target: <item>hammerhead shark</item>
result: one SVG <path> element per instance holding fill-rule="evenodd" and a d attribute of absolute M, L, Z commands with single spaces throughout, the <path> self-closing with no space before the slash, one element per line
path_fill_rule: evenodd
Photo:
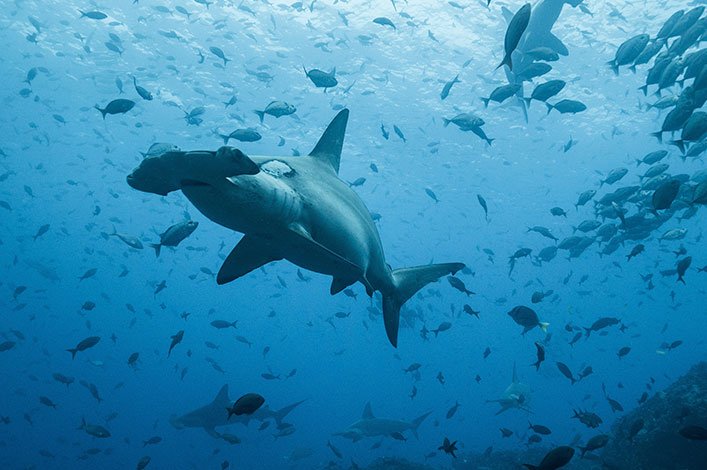
<path fill-rule="evenodd" d="M 365 406 L 360 420 L 353 423 L 345 430 L 334 435 L 351 439 L 354 443 L 366 437 L 377 437 L 375 436 L 389 437 L 393 434 L 400 433 L 410 430 L 416 438 L 418 437 L 417 430 L 421 424 L 431 412 L 427 412 L 410 422 L 385 418 L 376 418 L 373 413 L 370 402 L 365 405 Z"/>
<path fill-rule="evenodd" d="M 501 407 L 497 412 L 496 416 L 510 409 L 515 408 L 529 411 L 528 405 L 530 389 L 527 385 L 519 382 L 517 375 L 515 362 L 512 369 L 513 371 L 512 382 L 506 389 L 499 399 L 491 400 L 487 400 L 487 403 L 499 403 Z"/>
<path fill-rule="evenodd" d="M 219 391 L 215 398 L 209 403 L 185 414 L 181 416 L 172 416 L 170 419 L 171 424 L 178 429 L 189 428 L 203 428 L 207 433 L 213 437 L 221 437 L 215 428 L 238 423 L 242 423 L 247 425 L 251 419 L 262 421 L 271 419 L 280 424 L 287 415 L 305 400 L 296 402 L 279 410 L 272 410 L 267 404 L 262 406 L 251 415 L 234 415 L 229 417 L 228 408 L 232 406 L 233 402 L 229 397 L 228 392 L 228 386 L 226 383 Z"/>
<path fill-rule="evenodd" d="M 333 119 L 310 154 L 303 157 L 248 156 L 238 149 L 224 146 L 215 151 L 169 151 L 161 155 L 145 158 L 127 178 L 128 184 L 138 190 L 163 195 L 179 190 L 210 220 L 245 235 L 225 260 L 216 277 L 218 285 L 230 282 L 270 262 L 285 259 L 303 268 L 334 277 L 329 292 L 335 295 L 358 281 L 363 284 L 369 297 L 376 291 L 381 291 L 386 334 L 392 345 L 397 347 L 401 306 L 421 288 L 445 275 L 455 273 L 465 266 L 461 263 L 434 264 L 393 270 L 386 262 L 377 228 L 367 208 L 354 190 L 338 177 L 341 154 L 350 110 L 344 108 Z"/>

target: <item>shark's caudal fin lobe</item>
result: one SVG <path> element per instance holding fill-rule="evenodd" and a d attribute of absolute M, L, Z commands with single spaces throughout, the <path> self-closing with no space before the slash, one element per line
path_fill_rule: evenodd
<path fill-rule="evenodd" d="M 414 436 L 418 439 L 419 439 L 419 437 L 417 431 L 420 425 L 431 413 L 431 411 L 420 416 L 412 421 L 412 425 L 411 430 Z"/>
<path fill-rule="evenodd" d="M 329 163 L 338 175 L 340 164 L 340 160 L 349 114 L 349 110 L 344 108 L 334 117 L 309 155 L 314 158 Z"/>
<path fill-rule="evenodd" d="M 293 403 L 282 408 L 280 410 L 274 411 L 274 419 L 279 425 L 285 417 L 292 411 L 306 400 L 300 400 L 300 401 Z"/>
<path fill-rule="evenodd" d="M 464 263 L 443 263 L 392 270 L 392 275 L 395 288 L 394 292 L 386 293 L 383 294 L 383 312 L 385 328 L 388 338 L 393 346 L 397 348 L 397 342 L 399 325 L 400 309 L 404 303 L 423 287 L 429 283 L 435 281 L 441 277 L 446 275 L 455 273 L 464 267 Z"/>
<path fill-rule="evenodd" d="M 253 235 L 245 235 L 233 249 L 227 257 L 220 269 L 216 278 L 217 284 L 222 285 L 232 281 L 270 262 L 282 259 L 280 255 L 276 253 L 274 248 L 268 241 Z"/>

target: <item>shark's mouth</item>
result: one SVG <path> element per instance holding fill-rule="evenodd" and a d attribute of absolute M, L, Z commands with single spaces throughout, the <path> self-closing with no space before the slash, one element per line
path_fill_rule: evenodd
<path fill-rule="evenodd" d="M 288 177 L 292 177 L 296 174 L 295 170 L 291 168 L 288 164 L 280 160 L 273 159 L 265 162 L 260 165 L 260 170 L 276 178 Z"/>

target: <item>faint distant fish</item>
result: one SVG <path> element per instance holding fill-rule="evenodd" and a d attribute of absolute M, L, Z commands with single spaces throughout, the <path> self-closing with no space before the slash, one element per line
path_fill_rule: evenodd
<path fill-rule="evenodd" d="M 112 101 L 103 109 L 96 105 L 94 107 L 101 112 L 104 120 L 106 116 L 108 114 L 114 115 L 117 114 L 123 114 L 128 112 L 134 107 L 135 103 L 134 101 L 126 99 L 117 99 Z"/>
<path fill-rule="evenodd" d="M 40 227 L 36 233 L 33 238 L 35 241 L 40 237 L 48 232 L 50 228 L 50 224 L 45 224 Z"/>
<path fill-rule="evenodd" d="M 83 430 L 88 434 L 94 437 L 101 438 L 106 438 L 111 437 L 110 432 L 104 427 L 100 425 L 88 424 L 82 417 L 82 422 L 80 428 L 78 429 Z"/>
<path fill-rule="evenodd" d="M 447 98 L 454 84 L 459 83 L 460 83 L 460 80 L 458 79 L 459 75 L 457 74 L 454 78 L 454 79 L 446 83 L 445 84 L 440 94 L 441 100 L 443 100 Z"/>
<path fill-rule="evenodd" d="M 380 25 L 384 26 L 388 26 L 395 30 L 397 29 L 393 22 L 388 18 L 386 17 L 378 17 L 374 19 L 373 18 L 373 22 Z"/>
<path fill-rule="evenodd" d="M 90 336 L 79 342 L 75 348 L 70 348 L 65 351 L 72 353 L 72 359 L 74 359 L 77 352 L 81 352 L 93 347 L 100 341 L 100 337 L 96 336 Z"/>
<path fill-rule="evenodd" d="M 138 85 L 134 76 L 133 78 L 134 86 L 138 94 L 145 100 L 149 101 L 153 100 L 153 97 L 151 93 L 147 90 L 141 86 Z"/>
<path fill-rule="evenodd" d="M 179 344 L 182 340 L 184 335 L 184 330 L 179 330 L 176 334 L 171 336 L 171 341 L 172 339 L 168 352 L 168 357 L 170 356 L 171 352 L 175 346 Z"/>
<path fill-rule="evenodd" d="M 80 18 L 84 18 L 84 17 L 96 20 L 102 20 L 108 17 L 105 13 L 98 11 L 90 11 L 86 12 L 79 10 L 80 15 L 81 14 Z"/>
<path fill-rule="evenodd" d="M 177 152 L 182 150 L 179 147 L 173 144 L 169 143 L 163 143 L 157 142 L 152 144 L 146 152 L 141 152 L 141 154 L 144 158 L 160 156 L 168 152 Z"/>
<path fill-rule="evenodd" d="M 556 362 L 556 365 L 559 370 L 564 376 L 570 380 L 572 385 L 574 385 L 577 381 L 574 377 L 571 371 L 567 365 L 561 362 Z"/>
<path fill-rule="evenodd" d="M 224 144 L 227 145 L 230 139 L 234 139 L 243 142 L 254 142 L 260 140 L 262 137 L 260 133 L 253 129 L 249 128 L 243 129 L 237 129 L 227 135 L 223 134 L 217 134 L 224 140 Z"/>
<path fill-rule="evenodd" d="M 212 45 L 209 49 L 212 54 L 213 54 L 224 61 L 224 66 L 232 59 L 228 59 L 223 51 L 223 50 L 218 47 Z"/>
<path fill-rule="evenodd" d="M 406 139 L 403 133 L 400 128 L 396 125 L 393 125 L 393 128 L 396 135 L 404 142 L 406 142 Z"/>
<path fill-rule="evenodd" d="M 504 48 L 505 54 L 503 59 L 496 69 L 500 68 L 501 66 L 506 65 L 512 70 L 512 59 L 511 57 L 528 25 L 531 13 L 531 7 L 530 3 L 526 3 L 518 10 L 511 20 L 506 31 L 504 41 Z"/>
<path fill-rule="evenodd" d="M 479 194 L 477 194 L 477 199 L 484 211 L 486 220 L 488 221 L 488 209 L 486 200 Z"/>

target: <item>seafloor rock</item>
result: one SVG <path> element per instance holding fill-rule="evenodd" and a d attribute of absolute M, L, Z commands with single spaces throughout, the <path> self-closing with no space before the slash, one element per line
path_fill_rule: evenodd
<path fill-rule="evenodd" d="M 691 370 L 664 391 L 658 393 L 638 408 L 619 419 L 613 427 L 612 437 L 602 456 L 606 467 L 611 469 L 662 470 L 704 470 L 707 466 L 707 441 L 688 440 L 679 434 L 679 430 L 688 425 L 698 425 L 707 428 L 707 362 L 701 362 L 691 368 Z M 631 430 L 638 421 L 643 419 L 643 428 L 631 439 Z"/>

